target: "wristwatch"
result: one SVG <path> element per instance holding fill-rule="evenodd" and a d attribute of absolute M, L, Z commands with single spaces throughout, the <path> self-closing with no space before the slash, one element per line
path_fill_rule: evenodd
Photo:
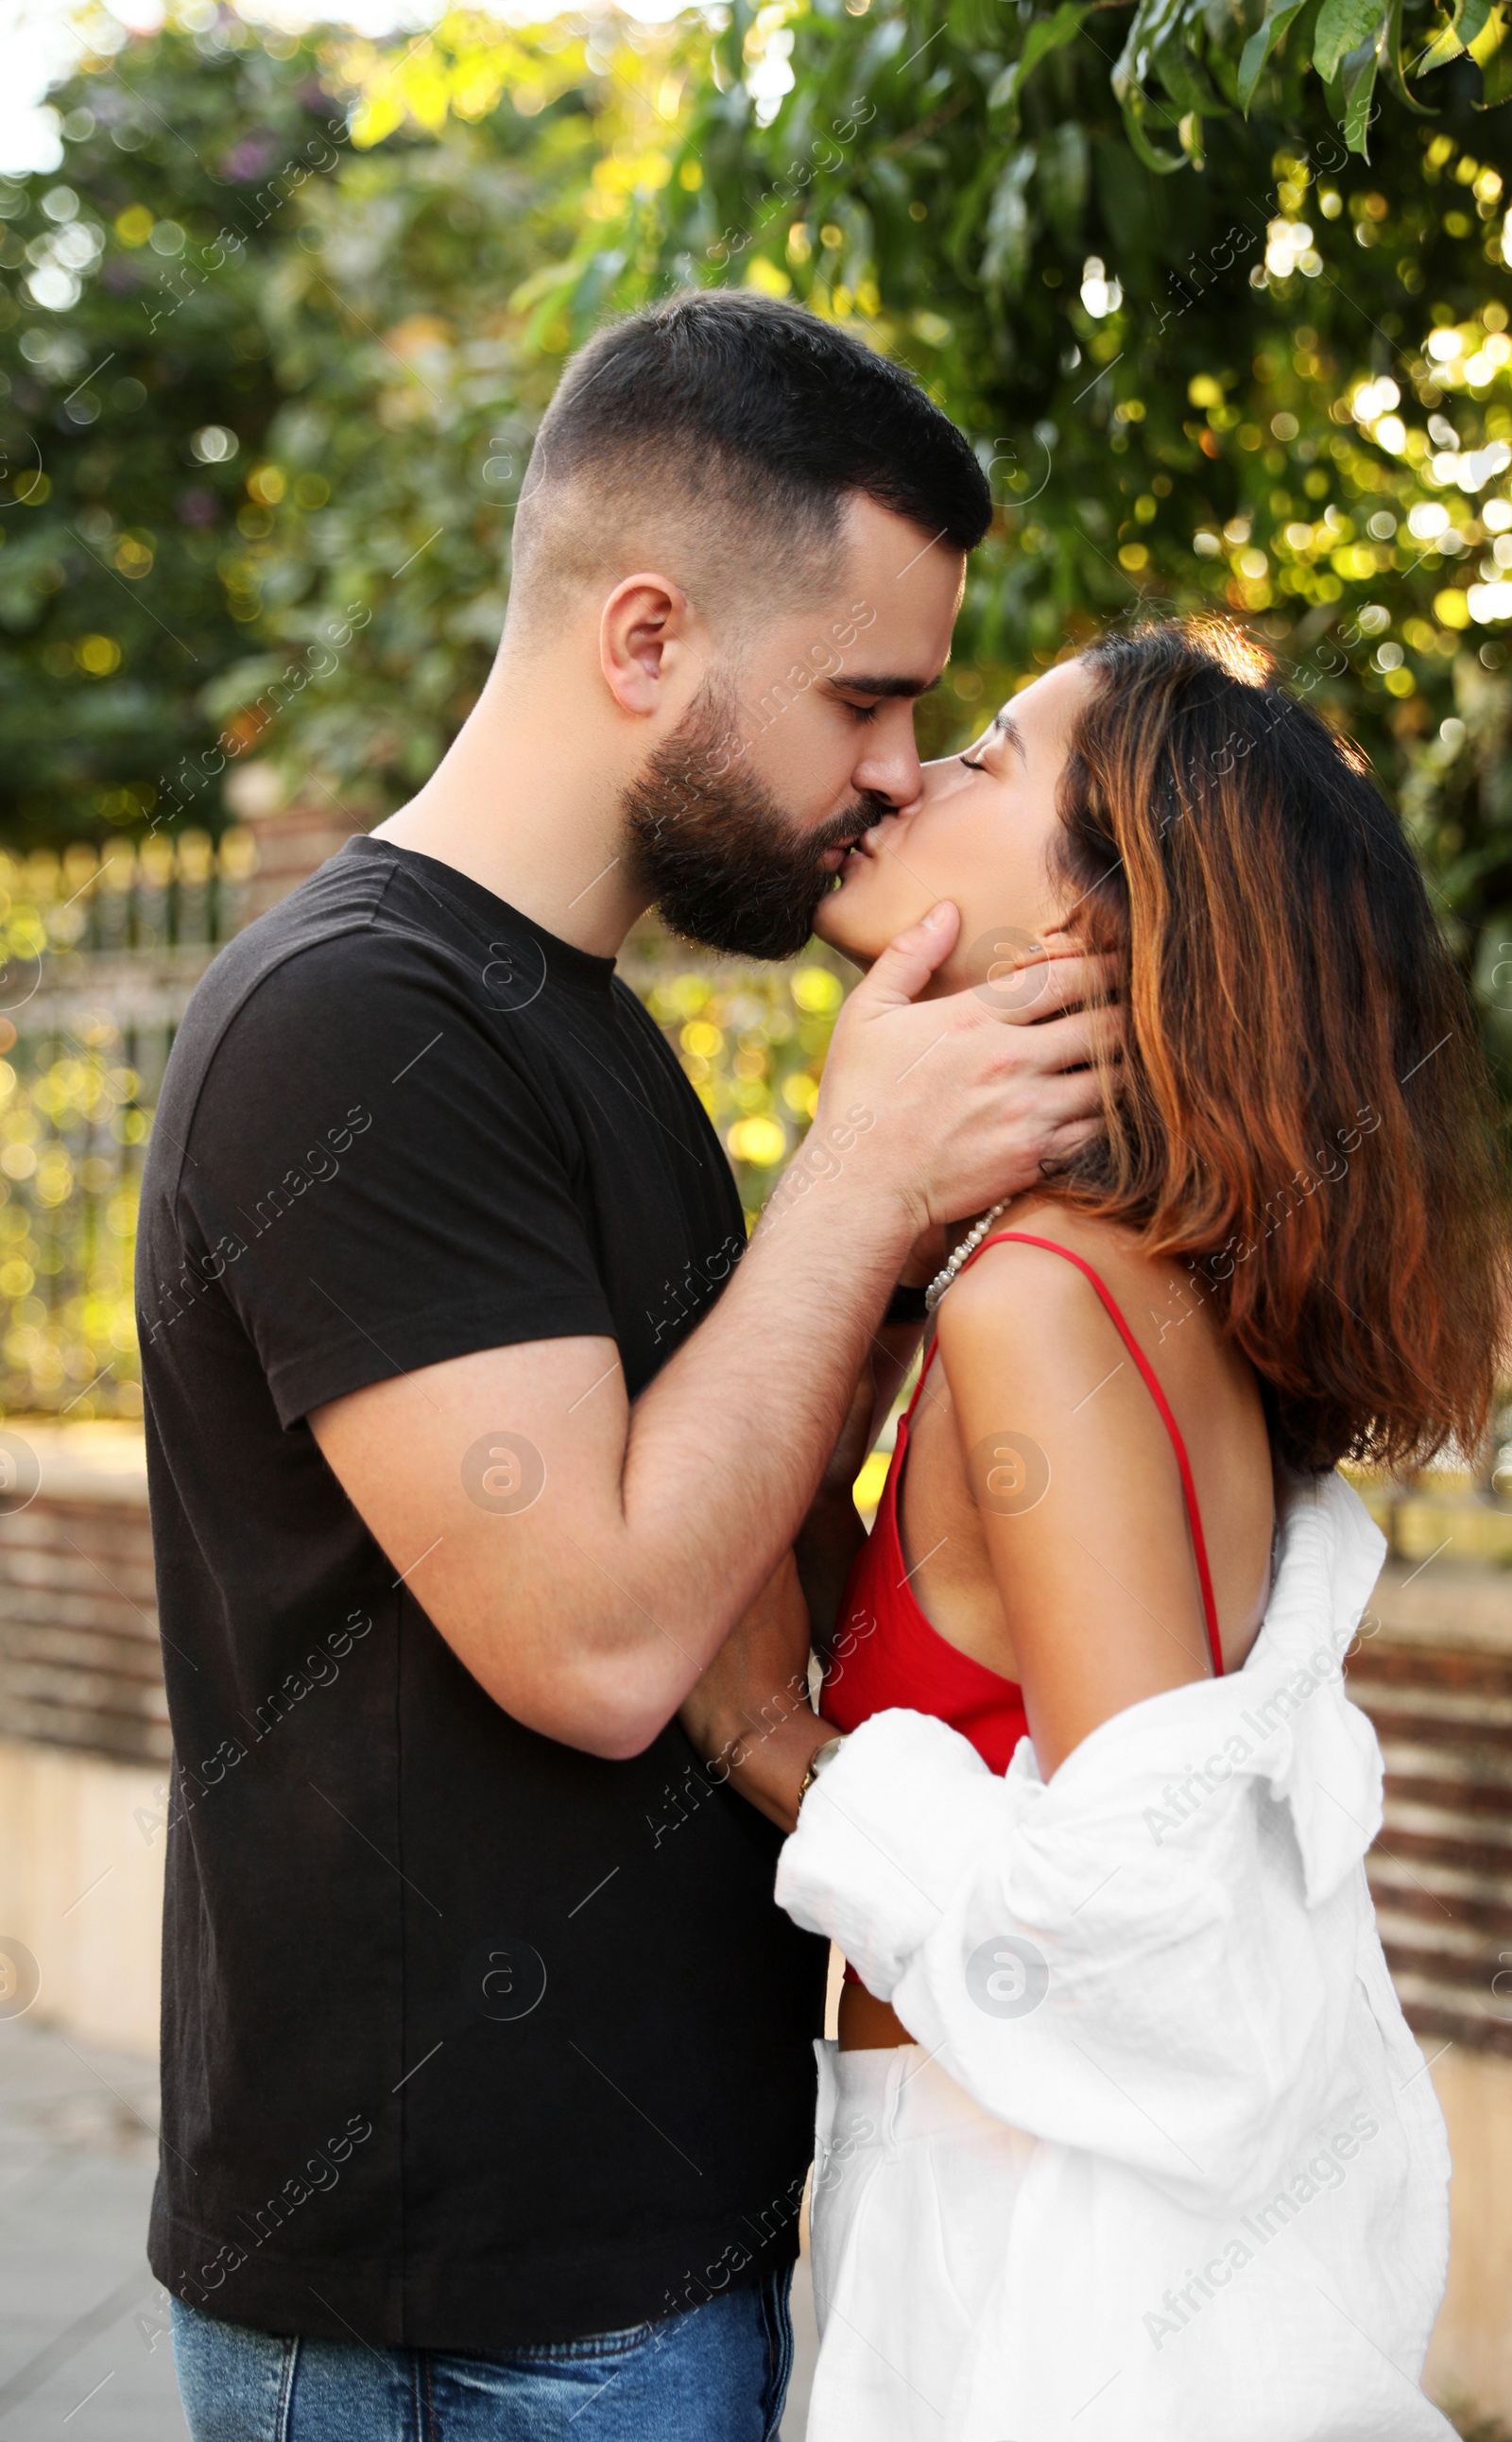
<path fill-rule="evenodd" d="M 811 1788 L 821 1774 L 832 1763 L 846 1742 L 844 1735 L 837 1735 L 822 1744 L 814 1751 L 799 1789 L 798 1803 L 800 1808 Z"/>

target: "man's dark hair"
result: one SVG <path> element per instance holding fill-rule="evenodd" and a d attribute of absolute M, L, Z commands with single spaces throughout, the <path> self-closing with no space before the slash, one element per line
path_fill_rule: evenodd
<path fill-rule="evenodd" d="M 600 332 L 570 364 L 539 430 L 516 526 L 516 592 L 556 598 L 602 571 L 618 539 L 637 532 L 649 517 L 685 528 L 693 562 L 684 580 L 693 598 L 740 590 L 808 595 L 834 579 L 845 500 L 860 493 L 963 554 L 979 542 L 992 517 L 989 486 L 968 441 L 910 374 L 841 328 L 795 306 L 747 292 L 683 295 Z"/>

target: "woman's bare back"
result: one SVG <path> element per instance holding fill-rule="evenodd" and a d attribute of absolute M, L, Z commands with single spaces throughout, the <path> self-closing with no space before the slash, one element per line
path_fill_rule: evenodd
<path fill-rule="evenodd" d="M 1043 1199 L 1024 1199 L 997 1226 L 1051 1239 L 1088 1262 L 1105 1283 L 1156 1374 L 1186 1443 L 1208 1548 L 1226 1670 L 1241 1664 L 1261 1620 L 1267 1590 L 1274 1513 L 1272 1468 L 1258 1384 L 1247 1361 L 1218 1332 L 1199 1278 L 1180 1263 L 1145 1256 L 1127 1230 Z M 915 1414 L 899 1506 L 901 1533 L 915 1598 L 940 1634 L 1008 1678 L 1018 1678 L 1017 1662 L 956 1418 L 949 1339 L 942 1334 L 941 1349 Z M 1065 1419 L 1049 1460 L 1077 1466 L 1078 1421 L 1113 1411 L 1168 1468 L 1177 1504 L 1179 1486 L 1174 1457 L 1152 1398 L 1096 1295 L 1060 1257 L 1029 1248 L 990 1249 L 951 1294 L 957 1315 L 969 1296 L 978 1310 L 1008 1291 L 1007 1264 L 1020 1280 L 1030 1265 L 1063 1320 L 1052 1380 L 1043 1386 Z M 1085 1497 L 1084 1538 L 1094 1556 L 1119 1571 L 1120 1554 L 1099 1551 L 1097 1483 L 1088 1463 L 1079 1471 Z M 1029 1385 L 1003 1383 L 1001 1427 L 1012 1431 Z M 1177 1567 L 1188 1574 L 1200 1626 L 1200 1594 L 1185 1536 Z"/>
<path fill-rule="evenodd" d="M 1211 1667 L 1204 1607 L 1175 1451 L 1149 1389 L 1090 1283 L 1062 1254 L 1011 1243 L 987 1248 L 950 1290 L 938 1312 L 939 1348 L 914 1414 L 899 1498 L 900 1532 L 910 1590 L 940 1636 L 1022 1687 L 1038 1759 L 1046 1777 L 1101 1721 L 1147 1697 L 1206 1675 Z M 1273 1469 L 1258 1383 L 1247 1361 L 1216 1329 L 1213 1304 L 1187 1266 L 1144 1255 L 1128 1230 L 1041 1197 L 1023 1200 L 997 1226 L 1048 1239 L 1083 1259 L 1103 1281 L 1158 1380 L 1187 1448 L 1211 1576 L 1225 1670 L 1241 1666 L 1257 1632 L 1268 1596 L 1274 1518 Z M 846 2049 L 907 2041 L 891 2012 L 858 1986 L 847 1986 L 840 2028 Z"/>

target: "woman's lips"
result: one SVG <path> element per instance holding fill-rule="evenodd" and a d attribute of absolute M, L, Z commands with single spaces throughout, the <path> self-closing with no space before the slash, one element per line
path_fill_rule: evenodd
<path fill-rule="evenodd" d="M 823 859 L 826 868 L 832 874 L 844 872 L 853 858 L 858 856 L 871 860 L 876 856 L 875 834 L 878 827 L 874 826 L 862 832 L 852 841 L 826 850 Z"/>

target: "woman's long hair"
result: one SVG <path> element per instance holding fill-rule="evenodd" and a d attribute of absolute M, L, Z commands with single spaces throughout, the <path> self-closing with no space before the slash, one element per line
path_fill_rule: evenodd
<path fill-rule="evenodd" d="M 1452 1440 L 1471 1452 L 1485 1431 L 1503 1351 L 1509 1277 L 1505 1190 L 1496 1117 L 1471 1002 L 1434 919 L 1415 857 L 1359 751 L 1280 685 L 1270 660 L 1223 622 L 1167 622 L 1105 639 L 1083 656 L 1097 689 L 1078 722 L 1061 789 L 1061 860 L 1076 903 L 1070 924 L 1115 957 L 1127 1019 L 1123 1060 L 1104 1077 L 1106 1132 L 1063 1171 L 1057 1185 L 1072 1204 L 1126 1220 L 1152 1253 L 1182 1257 L 1261 1377 L 1277 1450 L 1292 1467 L 1319 1472 L 1347 1455 L 1401 1467 L 1422 1463 Z"/>

